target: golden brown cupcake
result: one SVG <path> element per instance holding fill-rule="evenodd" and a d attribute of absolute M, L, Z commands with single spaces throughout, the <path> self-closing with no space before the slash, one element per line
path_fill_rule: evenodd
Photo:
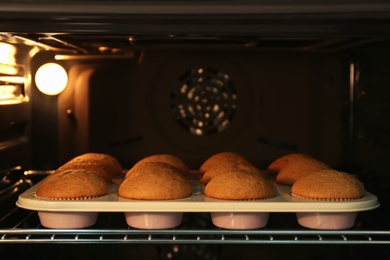
<path fill-rule="evenodd" d="M 275 160 L 268 165 L 267 170 L 270 174 L 274 174 L 274 175 L 278 174 L 281 169 L 285 167 L 288 163 L 294 160 L 304 158 L 311 158 L 310 156 L 305 154 L 299 153 L 289 153 L 291 154 L 287 154 L 280 157 Z"/>
<path fill-rule="evenodd" d="M 36 196 L 42 198 L 61 200 L 83 199 L 100 196 L 104 195 L 108 193 L 108 189 L 106 181 L 102 178 L 91 172 L 86 170 L 79 169 L 77 170 L 65 170 L 60 172 L 56 174 L 52 174 L 45 178 L 39 185 L 36 191 Z"/>
<path fill-rule="evenodd" d="M 171 165 L 175 167 L 180 170 L 183 174 L 185 174 L 189 173 L 189 168 L 187 164 L 180 158 L 176 156 L 169 154 L 156 154 L 145 157 L 137 162 L 133 167 L 137 166 L 137 164 L 140 164 L 144 162 L 163 162 Z"/>
<path fill-rule="evenodd" d="M 293 184 L 291 190 L 292 196 L 303 198 L 319 200 L 328 200 L 332 201 L 347 200 L 358 199 L 364 196 L 365 190 L 364 186 L 357 178 L 350 174 L 335 170 L 330 169 L 316 172 L 302 177 Z"/>
<path fill-rule="evenodd" d="M 141 167 L 136 167 L 134 171 L 124 179 L 119 188 L 118 193 L 120 197 L 131 199 L 146 200 L 170 200 L 188 197 L 192 192 L 190 183 L 184 176 L 179 169 L 169 164 L 162 162 L 143 162 Z"/>
<path fill-rule="evenodd" d="M 276 176 L 276 183 L 284 185 L 291 185 L 301 177 L 318 171 L 327 169 L 331 169 L 331 167 L 324 163 L 320 161 L 313 158 L 301 158 L 289 162 L 286 166 L 282 168 Z"/>
<path fill-rule="evenodd" d="M 256 167 L 250 163 L 246 161 L 228 161 L 208 170 L 202 175 L 200 180 L 201 184 L 206 185 L 211 179 L 220 174 L 222 174 L 231 171 L 239 170 L 257 173 L 258 174 L 262 174 L 262 172 Z"/>
<path fill-rule="evenodd" d="M 203 162 L 199 169 L 199 174 L 203 175 L 206 171 L 228 161 L 248 161 L 245 157 L 237 153 L 231 152 L 220 152 L 222 153 L 217 153 L 211 156 Z"/>
<path fill-rule="evenodd" d="M 114 176 L 122 174 L 122 166 L 118 160 L 114 157 L 108 154 L 102 153 L 86 153 L 75 157 L 68 162 L 69 163 L 83 163 L 98 164 L 106 170 L 110 175 Z"/>
<path fill-rule="evenodd" d="M 249 200 L 264 199 L 273 197 L 275 193 L 274 188 L 271 182 L 261 175 L 250 171 L 242 170 L 235 170 L 220 174 L 216 176 L 209 181 L 205 187 L 204 192 L 207 197 L 226 200 Z"/>

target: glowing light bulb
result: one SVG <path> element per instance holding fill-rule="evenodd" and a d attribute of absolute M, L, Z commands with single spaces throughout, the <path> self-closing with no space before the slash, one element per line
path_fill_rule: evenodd
<path fill-rule="evenodd" d="M 54 63 L 46 63 L 39 68 L 36 73 L 35 78 L 35 82 L 39 90 L 43 93 L 47 95 L 57 95 L 61 93 L 66 87 L 68 82 L 68 77 L 67 73 L 63 67 L 58 64 Z"/>

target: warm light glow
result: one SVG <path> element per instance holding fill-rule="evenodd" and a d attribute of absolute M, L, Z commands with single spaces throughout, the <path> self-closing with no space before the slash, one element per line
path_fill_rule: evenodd
<path fill-rule="evenodd" d="M 10 104 L 21 103 L 23 100 L 23 95 L 21 92 L 20 86 L 14 85 L 0 85 L 0 105 L 5 104 Z"/>
<path fill-rule="evenodd" d="M 23 77 L 13 76 L 0 76 L 0 81 L 5 82 L 11 83 L 24 84 L 26 81 L 27 80 Z"/>
<path fill-rule="evenodd" d="M 18 72 L 18 65 L 17 67 L 15 56 L 17 52 L 16 48 L 12 45 L 4 42 L 0 42 L 0 73 L 11 75 L 16 75 Z"/>
<path fill-rule="evenodd" d="M 37 71 L 35 77 L 35 82 L 39 90 L 43 93 L 49 95 L 58 95 L 64 90 L 67 85 L 68 79 L 67 73 L 63 67 L 55 63 L 48 63 L 41 66 Z"/>

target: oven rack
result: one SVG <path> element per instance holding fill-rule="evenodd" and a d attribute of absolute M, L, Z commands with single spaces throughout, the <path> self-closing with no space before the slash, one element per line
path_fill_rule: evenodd
<path fill-rule="evenodd" d="M 147 244 L 338 244 L 336 245 L 346 244 L 353 245 L 360 244 L 369 245 L 378 244 L 386 245 L 390 244 L 390 231 L 373 231 L 369 230 L 353 231 L 324 231 L 302 230 L 248 230 L 244 231 L 234 230 L 195 230 L 191 229 L 171 230 L 138 230 L 122 229 L 100 230 L 93 229 L 83 230 L 54 230 L 25 229 L 21 230 L 1 230 L 0 244 L 3 243 L 76 243 L 80 244 L 87 243 L 97 243 L 108 244 L 112 243 Z"/>
<path fill-rule="evenodd" d="M 77 229 L 49 229 L 41 226 L 36 212 L 23 210 L 16 208 L 9 215 L 0 220 L 0 243 L 24 244 L 45 243 L 49 244 L 56 243 L 101 244 L 224 244 L 317 244 L 340 245 L 390 245 L 390 229 L 382 229 L 373 225 L 379 225 L 381 221 L 389 221 L 369 213 L 367 217 L 373 222 L 366 222 L 365 218 L 359 221 L 354 228 L 346 230 L 316 230 L 306 229 L 293 224 L 292 219 L 294 215 L 279 214 L 275 221 L 270 223 L 269 227 L 253 230 L 228 230 L 215 227 L 204 219 L 201 223 L 192 223 L 193 219 L 183 220 L 184 224 L 175 229 L 152 230 L 134 229 L 119 221 L 122 217 L 122 213 L 110 213 L 91 228 Z M 16 219 L 17 224 L 7 223 L 7 218 Z M 5 225 L 14 225 L 9 228 L 1 228 Z"/>

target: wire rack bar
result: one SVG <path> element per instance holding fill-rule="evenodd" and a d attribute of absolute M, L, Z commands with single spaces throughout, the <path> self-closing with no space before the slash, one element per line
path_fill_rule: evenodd
<path fill-rule="evenodd" d="M 356 231 L 349 230 L 343 231 L 299 230 L 248 230 L 244 231 L 236 230 L 194 230 L 190 229 L 176 230 L 139 230 L 127 229 L 97 230 L 93 229 L 79 230 L 70 229 L 70 230 L 61 229 L 57 230 L 47 229 L 26 229 L 22 230 L 0 230 L 0 243 L 142 243 L 175 244 L 282 244 L 390 244 L 390 231 L 372 231 L 368 230 Z"/>

